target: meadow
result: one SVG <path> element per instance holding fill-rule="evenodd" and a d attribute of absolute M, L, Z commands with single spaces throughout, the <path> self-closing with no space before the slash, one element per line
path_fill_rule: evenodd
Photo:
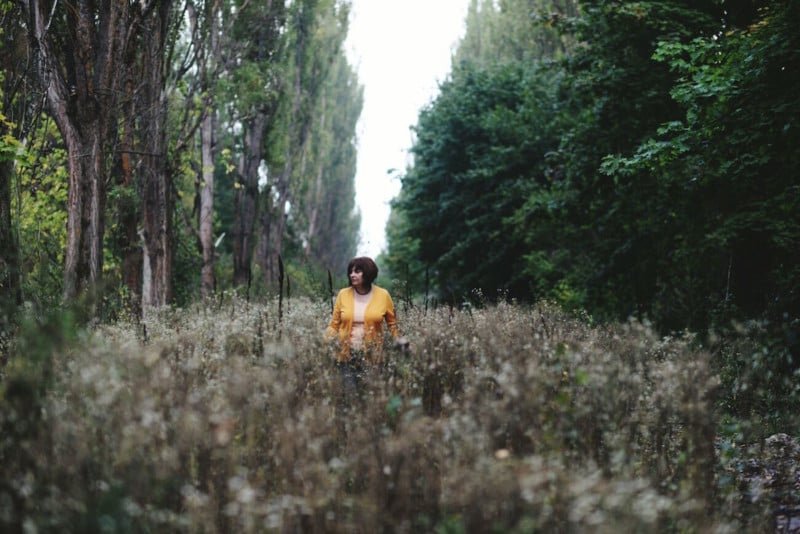
<path fill-rule="evenodd" d="M 232 295 L 184 309 L 165 309 L 142 319 L 77 328 L 62 314 L 21 328 L 0 381 L 0 525 L 4 531 L 57 532 L 700 532 L 780 531 L 786 497 L 796 483 L 797 444 L 787 435 L 757 436 L 758 424 L 722 415 L 726 392 L 714 361 L 719 355 L 700 347 L 691 336 L 660 337 L 646 324 L 635 322 L 598 326 L 547 303 L 530 306 L 502 304 L 460 309 L 398 306 L 402 330 L 412 349 L 407 353 L 389 350 L 390 363 L 383 373 L 369 376 L 361 398 L 343 403 L 333 349 L 322 337 L 330 312 L 328 303 L 300 299 L 251 303 Z"/>

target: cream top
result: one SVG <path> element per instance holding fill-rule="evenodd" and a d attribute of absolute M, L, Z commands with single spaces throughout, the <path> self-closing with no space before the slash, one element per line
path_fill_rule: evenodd
<path fill-rule="evenodd" d="M 360 294 L 356 291 L 354 291 L 354 314 L 353 325 L 351 333 L 351 349 L 359 350 L 363 348 L 363 342 L 365 333 L 364 324 L 364 317 L 366 308 L 372 296 L 372 287 L 370 291 L 364 295 Z"/>

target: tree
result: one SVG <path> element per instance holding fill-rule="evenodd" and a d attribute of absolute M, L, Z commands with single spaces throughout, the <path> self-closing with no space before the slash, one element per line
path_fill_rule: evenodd
<path fill-rule="evenodd" d="M 101 282 L 110 290 L 118 272 L 130 305 L 144 309 L 169 303 L 175 295 L 175 279 L 181 279 L 181 295 L 193 293 L 182 286 L 197 262 L 201 292 L 209 295 L 216 285 L 217 235 L 231 234 L 236 282 L 248 281 L 254 249 L 266 277 L 279 254 L 288 253 L 318 266 L 321 258 L 351 251 L 357 238 L 358 217 L 354 209 L 355 128 L 362 94 L 342 48 L 347 29 L 348 3 L 336 0 L 309 0 L 302 2 L 164 2 L 106 4 L 79 3 L 74 10 L 62 3 L 31 1 L 23 4 L 30 47 L 36 60 L 38 83 L 48 97 L 46 111 L 62 134 L 46 157 L 56 165 L 61 139 L 67 152 L 68 200 L 62 299 L 71 299 Z M 225 194 L 232 205 L 218 205 L 216 191 L 234 183 Z M 34 198 L 32 183 L 30 199 L 40 210 L 57 199 Z M 174 228 L 173 216 L 182 215 L 186 230 Z M 196 181 L 196 204 L 192 206 L 189 180 Z M 185 245 L 194 239 L 202 260 Z M 52 236 L 52 247 L 59 248 L 60 234 Z M 59 177 L 58 172 L 47 174 L 48 184 Z M 176 249 L 182 269 L 175 274 Z M 260 229 L 261 247 L 253 247 Z"/>
<path fill-rule="evenodd" d="M 267 286 L 273 285 L 277 278 L 278 257 L 282 254 L 289 221 L 302 198 L 299 193 L 310 176 L 313 133 L 320 123 L 319 106 L 336 58 L 341 53 L 347 26 L 348 4 L 334 0 L 304 0 L 290 4 L 288 16 L 288 43 L 284 79 L 285 84 L 275 121 L 267 138 L 268 145 L 266 186 L 263 191 L 260 215 L 260 235 L 257 251 L 257 259 Z"/>
<path fill-rule="evenodd" d="M 173 262 L 174 250 L 173 233 L 174 188 L 172 170 L 167 162 L 167 106 L 166 91 L 170 41 L 173 37 L 170 33 L 173 5 L 172 0 L 162 0 L 150 6 L 151 11 L 144 11 L 139 25 L 140 67 L 139 73 L 142 84 L 137 96 L 136 116 L 140 118 L 138 136 L 142 154 L 139 167 L 142 196 L 142 304 L 145 308 L 162 306 L 171 302 L 173 297 Z"/>
<path fill-rule="evenodd" d="M 356 171 L 356 126 L 361 112 L 363 100 L 363 88 L 359 86 L 356 74 L 341 48 L 335 59 L 320 99 L 311 141 L 311 150 L 306 167 L 306 178 L 300 182 L 298 211 L 303 215 L 297 223 L 302 224 L 300 238 L 305 259 L 318 265 L 327 267 L 345 264 L 356 252 L 360 222 L 360 216 L 356 213 L 354 176 Z"/>
<path fill-rule="evenodd" d="M 192 35 L 194 39 L 195 56 L 202 101 L 200 116 L 200 175 L 196 181 L 199 206 L 197 210 L 199 243 L 202 257 L 200 288 L 202 296 L 209 296 L 213 294 L 216 284 L 214 269 L 214 198 L 217 140 L 218 132 L 217 99 L 216 80 L 224 71 L 222 60 L 223 34 L 222 21 L 229 21 L 229 17 L 223 17 L 223 3 L 217 0 L 208 0 L 200 3 L 201 10 L 197 10 L 193 2 L 188 3 L 188 11 Z"/>
<path fill-rule="evenodd" d="M 111 2 L 98 5 L 80 1 L 75 6 L 36 0 L 24 1 L 30 45 L 35 59 L 38 76 L 47 98 L 48 111 L 54 118 L 64 140 L 68 155 L 69 193 L 63 296 L 67 300 L 99 283 L 102 275 L 107 187 L 110 171 L 117 156 L 113 148 L 120 121 L 120 95 L 125 95 L 126 76 L 119 76 L 131 62 L 131 57 L 142 57 L 143 47 L 154 42 L 158 50 L 164 40 L 157 32 L 154 41 L 142 31 L 164 29 L 170 2 L 147 2 L 143 3 Z M 168 225 L 145 218 L 145 239 L 162 239 L 169 231 Z M 158 245 L 145 252 L 145 258 L 156 259 L 156 265 L 168 258 L 169 251 Z M 152 192 L 162 187 L 148 181 L 143 188 L 160 209 L 165 205 L 163 196 Z M 161 303 L 168 298 L 169 290 L 159 284 L 151 304 Z M 149 275 L 162 271 L 145 261 L 145 285 Z M 164 158 L 164 151 L 149 153 L 152 158 Z M 157 139 L 163 136 L 162 132 L 150 130 Z M 151 55 L 145 61 L 156 58 Z"/>
<path fill-rule="evenodd" d="M 67 9 L 66 5 L 36 0 L 28 0 L 25 4 L 29 34 L 40 80 L 46 95 L 50 112 L 56 120 L 67 147 L 69 176 L 68 233 L 64 275 L 64 297 L 68 299 L 99 281 L 102 270 L 102 249 L 106 195 L 105 182 L 108 148 L 107 142 L 116 118 L 116 96 L 119 89 L 115 71 L 123 62 L 125 30 L 131 16 L 127 3 L 111 3 L 103 9 L 95 9 L 82 2 L 73 9 Z"/>
<path fill-rule="evenodd" d="M 669 234 L 659 236 L 659 240 L 669 244 L 673 260 L 662 265 L 662 281 L 653 302 L 653 314 L 663 324 L 680 327 L 691 317 L 690 327 L 706 329 L 712 322 L 723 327 L 730 318 L 765 317 L 779 325 L 795 323 L 800 309 L 798 255 L 796 243 L 800 241 L 800 199 L 795 180 L 800 164 L 795 147 L 800 140 L 798 98 L 792 87 L 797 84 L 798 40 L 794 29 L 800 17 L 797 5 L 772 3 L 749 21 L 740 11 L 723 31 L 682 43 L 663 42 L 655 56 L 680 75 L 671 91 L 674 99 L 684 111 L 683 116 L 662 125 L 657 135 L 641 144 L 629 157 L 608 156 L 603 170 L 620 180 L 639 180 L 643 174 L 655 176 L 664 192 L 661 196 L 674 214 Z M 678 297 L 693 294 L 704 296 L 698 301 Z"/>
<path fill-rule="evenodd" d="M 581 3 L 581 17 L 566 26 L 577 29 L 576 40 L 582 44 L 563 60 L 564 80 L 558 95 L 560 146 L 551 158 L 550 174 L 559 177 L 544 189 L 534 189 L 518 217 L 529 224 L 525 243 L 530 251 L 525 269 L 541 287 L 549 283 L 555 289 L 551 294 L 590 310 L 596 317 L 619 318 L 648 316 L 661 272 L 657 261 L 669 252 L 665 242 L 655 236 L 669 219 L 670 208 L 652 175 L 615 178 L 599 171 L 604 156 L 632 150 L 655 132 L 659 125 L 680 116 L 680 109 L 669 94 L 677 75 L 652 58 L 659 41 L 686 42 L 696 35 L 713 33 L 718 26 L 717 13 L 712 3 L 688 6 L 683 2 L 617 2 L 593 1 Z"/>
<path fill-rule="evenodd" d="M 453 300 L 468 299 L 473 289 L 481 291 L 480 298 L 512 297 L 529 298 L 539 290 L 525 271 L 527 233 L 518 227 L 522 220 L 516 216 L 529 192 L 544 187 L 546 155 L 556 150 L 559 140 L 553 128 L 557 71 L 549 71 L 542 66 L 570 50 L 571 38 L 558 35 L 554 23 L 577 12 L 577 3 L 524 0 L 494 2 L 473 0 L 469 7 L 466 32 L 455 53 L 450 78 L 440 86 L 440 94 L 430 106 L 421 111 L 415 131 L 414 164 L 405 174 L 401 194 L 393 203 L 388 233 L 389 249 L 386 260 L 395 277 L 407 272 L 418 292 L 431 282 L 439 296 Z"/>
<path fill-rule="evenodd" d="M 418 249 L 419 261 L 428 266 L 443 298 L 458 301 L 469 296 L 472 290 L 482 290 L 490 300 L 496 297 L 495 291 L 508 292 L 515 297 L 526 297 L 530 293 L 526 281 L 520 275 L 523 252 L 510 218 L 522 205 L 525 185 L 537 179 L 537 163 L 556 141 L 548 132 L 545 110 L 550 102 L 548 77 L 520 64 L 507 63 L 498 67 L 484 68 L 465 63 L 452 72 L 452 79 L 440 85 L 440 94 L 431 106 L 422 111 L 415 129 L 417 137 L 413 147 L 414 165 L 403 178 L 401 196 L 393 205 L 402 211 L 407 231 Z"/>
<path fill-rule="evenodd" d="M 265 153 L 265 139 L 276 114 L 280 84 L 280 63 L 285 45 L 286 6 L 282 1 L 271 1 L 262 6 L 249 4 L 246 15 L 238 18 L 234 26 L 235 40 L 240 48 L 238 65 L 232 68 L 233 84 L 237 89 L 234 103 L 236 119 L 241 122 L 242 132 L 238 143 L 239 153 L 234 194 L 234 218 L 232 222 L 233 262 L 233 282 L 235 286 L 250 286 L 252 276 L 251 271 L 258 213 L 259 182 Z"/>
<path fill-rule="evenodd" d="M 426 276 L 427 268 L 419 259 L 419 239 L 410 232 L 408 218 L 401 206 L 403 201 L 404 190 L 401 188 L 399 195 L 392 200 L 390 212 L 386 227 L 387 248 L 383 255 L 379 258 L 379 262 L 382 267 L 382 277 L 386 274 L 388 278 L 400 287 L 392 287 L 392 293 L 409 300 L 414 296 L 428 293 L 428 285 L 429 281 Z"/>
<path fill-rule="evenodd" d="M 559 58 L 569 51 L 573 44 L 572 36 L 558 31 L 559 21 L 567 18 L 576 17 L 578 13 L 578 0 L 470 0 L 466 22 L 466 31 L 458 46 L 453 58 L 453 64 L 458 65 L 464 61 L 487 66 L 506 61 L 527 62 Z"/>
<path fill-rule="evenodd" d="M 22 146 L 19 139 L 23 137 L 25 130 L 22 124 L 15 124 L 12 118 L 24 119 L 21 110 L 27 109 L 26 89 L 27 68 L 24 51 L 18 44 L 24 41 L 24 28 L 19 22 L 19 6 L 4 2 L 0 6 L 0 16 L 3 23 L 0 27 L 0 71 L 2 75 L 0 119 L 0 325 L 4 324 L 6 312 L 10 316 L 22 300 L 19 244 L 12 223 L 12 205 L 11 194 L 12 184 L 15 178 L 15 168 Z"/>

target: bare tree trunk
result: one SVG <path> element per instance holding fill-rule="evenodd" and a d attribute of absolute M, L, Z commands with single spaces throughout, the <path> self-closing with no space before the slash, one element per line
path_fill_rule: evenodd
<path fill-rule="evenodd" d="M 149 308 L 163 306 L 173 300 L 173 260 L 174 256 L 173 231 L 173 213 L 174 203 L 171 179 L 167 164 L 166 118 L 167 114 L 165 54 L 170 12 L 173 3 L 169 0 L 162 0 L 153 15 L 145 20 L 142 29 L 145 39 L 142 67 L 143 71 L 141 90 L 137 98 L 142 128 L 138 134 L 141 145 L 140 180 L 142 207 L 142 301 L 143 313 Z"/>
<path fill-rule="evenodd" d="M 321 158 L 317 158 L 317 168 L 312 186 L 309 189 L 308 197 L 306 201 L 306 207 L 309 211 L 308 216 L 308 224 L 306 234 L 306 239 L 304 245 L 304 255 L 308 259 L 311 254 L 313 245 L 312 244 L 315 239 L 317 230 L 317 221 L 322 201 L 323 180 L 324 176 L 323 165 Z M 326 108 L 327 102 L 326 93 L 323 91 L 321 99 L 320 123 L 319 129 L 324 131 L 326 123 Z"/>
<path fill-rule="evenodd" d="M 69 181 L 67 205 L 67 239 L 63 288 L 63 296 L 66 301 L 94 286 L 100 279 L 102 271 L 102 253 L 104 226 L 104 212 L 106 196 L 105 181 L 103 174 L 105 150 L 100 132 L 106 128 L 97 122 L 81 123 L 81 128 L 91 136 L 88 140 L 82 139 L 71 123 L 65 124 L 70 119 L 62 118 L 65 123 L 63 133 L 69 157 L 68 166 Z"/>
<path fill-rule="evenodd" d="M 114 168 L 115 184 L 119 192 L 112 206 L 112 210 L 116 219 L 116 229 L 114 237 L 114 247 L 120 259 L 120 269 L 121 281 L 127 293 L 126 306 L 138 316 L 141 311 L 142 269 L 142 250 L 138 230 L 139 222 L 138 195 L 136 179 L 134 172 L 134 159 L 133 155 L 136 151 L 136 120 L 138 112 L 134 96 L 136 88 L 135 83 L 139 76 L 137 71 L 135 58 L 129 56 L 125 76 L 124 88 L 125 102 L 123 109 L 123 120 L 120 126 L 120 152 Z"/>
<path fill-rule="evenodd" d="M 143 313 L 147 313 L 147 309 L 163 306 L 172 300 L 172 278 L 173 256 L 172 231 L 172 196 L 165 174 L 153 170 L 145 172 L 143 179 L 143 201 L 146 208 L 143 213 L 142 245 L 143 249 L 142 282 L 142 301 Z"/>
<path fill-rule="evenodd" d="M 221 48 L 220 27 L 223 5 L 217 0 L 211 0 L 204 3 L 203 19 L 200 19 L 194 5 L 189 3 L 188 15 L 194 38 L 194 45 L 197 52 L 197 63 L 203 96 L 203 106 L 201 112 L 200 134 L 201 168 L 198 182 L 199 188 L 198 233 L 202 256 L 201 279 L 201 292 L 203 296 L 212 295 L 215 289 L 215 269 L 213 225 L 214 217 L 214 186 L 216 129 L 217 123 L 214 85 L 221 68 Z"/>
<path fill-rule="evenodd" d="M 271 246 L 274 230 L 272 224 L 275 210 L 270 199 L 271 192 L 267 190 L 265 196 L 265 205 L 261 211 L 259 219 L 259 236 L 257 260 L 263 278 L 268 288 L 271 282 L 275 286 L 276 277 L 271 276 L 275 271 L 274 266 L 271 261 L 273 257 Z"/>
<path fill-rule="evenodd" d="M 233 253 L 234 281 L 235 286 L 249 285 L 251 278 L 251 268 L 254 243 L 254 230 L 258 207 L 258 173 L 263 151 L 262 146 L 267 117 L 266 113 L 258 111 L 249 123 L 245 125 L 244 148 L 240 161 L 238 170 L 240 187 L 235 190 L 234 199 Z"/>
<path fill-rule="evenodd" d="M 215 111 L 209 105 L 206 110 L 206 114 L 201 125 L 201 156 L 202 162 L 199 219 L 198 224 L 202 255 L 201 280 L 201 294 L 206 297 L 212 295 L 215 289 L 214 258 L 213 215 L 214 191 L 214 163 Z"/>

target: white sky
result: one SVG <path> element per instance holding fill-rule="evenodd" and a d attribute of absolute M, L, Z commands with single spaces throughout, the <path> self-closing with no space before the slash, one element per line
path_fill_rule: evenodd
<path fill-rule="evenodd" d="M 398 175 L 404 172 L 410 160 L 409 151 L 412 139 L 411 127 L 416 123 L 419 110 L 433 99 L 438 92 L 438 85 L 449 73 L 452 50 L 462 35 L 469 0 L 353 0 L 347 44 L 350 60 L 358 71 L 359 81 L 364 87 L 364 105 L 358 128 L 359 141 L 356 180 L 356 201 L 362 216 L 361 241 L 357 254 L 375 257 L 385 249 L 385 226 L 390 211 L 389 202 L 401 189 Z M 397 169 L 393 174 L 388 169 Z"/>

